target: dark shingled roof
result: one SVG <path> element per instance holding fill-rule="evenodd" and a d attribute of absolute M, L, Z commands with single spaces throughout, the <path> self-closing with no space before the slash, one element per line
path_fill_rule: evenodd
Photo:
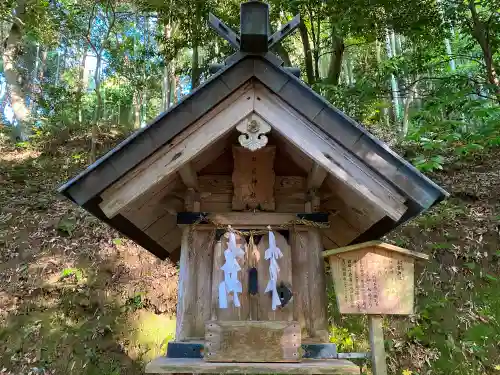
<path fill-rule="evenodd" d="M 252 79 L 259 81 L 346 149 L 361 160 L 388 182 L 402 195 L 407 198 L 406 204 L 409 208 L 398 224 L 388 218 L 383 219 L 354 241 L 356 243 L 379 238 L 403 222 L 415 216 L 448 196 L 448 193 L 422 174 L 409 163 L 394 152 L 384 143 L 374 137 L 361 126 L 312 90 L 299 79 L 277 64 L 273 54 L 259 55 L 238 53 L 224 68 L 187 96 L 178 104 L 159 116 L 146 127 L 137 131 L 81 173 L 60 187 L 58 191 L 67 197 L 159 257 L 165 259 L 168 255 L 165 250 L 138 228 L 120 214 L 110 220 L 103 214 L 98 205 L 101 201 L 99 194 L 128 172 L 223 100 L 239 87 Z"/>

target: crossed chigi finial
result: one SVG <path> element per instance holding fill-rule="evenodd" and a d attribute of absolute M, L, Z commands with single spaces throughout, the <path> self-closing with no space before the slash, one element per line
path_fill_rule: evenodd
<path fill-rule="evenodd" d="M 233 48 L 240 52 L 255 53 L 266 53 L 274 46 L 291 33 L 299 26 L 300 20 L 300 15 L 296 16 L 273 35 L 269 36 L 270 27 L 269 22 L 269 4 L 256 0 L 242 3 L 240 7 L 240 35 L 235 32 L 223 22 L 211 13 L 209 15 L 209 25 L 223 38 L 228 41 Z"/>

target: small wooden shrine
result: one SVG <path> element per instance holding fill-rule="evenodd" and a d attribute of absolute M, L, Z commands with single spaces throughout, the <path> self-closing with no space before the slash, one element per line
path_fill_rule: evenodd
<path fill-rule="evenodd" d="M 267 4 L 252 0 L 241 5 L 241 30 L 239 36 L 215 17 L 210 17 L 211 26 L 236 49 L 236 53 L 227 59 L 205 83 L 146 127 L 136 132 L 83 172 L 60 188 L 61 193 L 94 215 L 160 258 L 180 262 L 176 339 L 169 346 L 167 355 L 147 366 L 146 372 L 197 373 L 359 373 L 359 369 L 329 349 L 324 251 L 377 239 L 445 198 L 448 194 L 356 123 L 314 92 L 297 77 L 298 70 L 286 66 L 270 49 L 299 25 L 298 16 L 276 33 L 270 34 Z"/>

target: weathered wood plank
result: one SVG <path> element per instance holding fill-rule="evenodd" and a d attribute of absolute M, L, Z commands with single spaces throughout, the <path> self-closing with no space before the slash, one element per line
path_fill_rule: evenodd
<path fill-rule="evenodd" d="M 298 176 L 277 176 L 274 188 L 275 194 L 276 199 L 281 198 L 291 197 L 305 201 L 306 185 L 306 178 Z"/>
<path fill-rule="evenodd" d="M 212 268 L 213 240 L 215 233 L 207 231 L 200 231 L 189 228 L 184 228 L 182 238 L 181 255 L 179 265 L 180 269 L 179 273 L 177 314 L 176 341 L 183 341 L 197 339 L 203 339 L 205 335 L 205 324 L 206 320 L 210 319 L 211 309 L 211 291 L 209 282 L 212 278 Z"/>
<path fill-rule="evenodd" d="M 189 243 L 191 228 L 184 228 L 182 236 L 181 254 L 179 262 L 178 295 L 176 321 L 176 341 L 184 341 L 190 338 L 195 330 L 196 324 L 196 291 L 197 287 L 196 280 L 196 269 L 191 262 L 195 255 L 195 249 Z"/>
<path fill-rule="evenodd" d="M 195 230 L 193 242 L 196 249 L 196 259 L 192 260 L 190 266 L 195 269 L 197 281 L 196 282 L 196 295 L 197 301 L 196 305 L 197 313 L 195 323 L 195 337 L 204 337 L 205 333 L 205 325 L 206 321 L 210 320 L 211 315 L 212 289 L 210 283 L 212 279 L 213 265 L 213 254 L 215 242 L 215 231 L 199 231 Z"/>
<path fill-rule="evenodd" d="M 253 89 L 241 96 L 229 107 L 224 109 L 214 117 L 204 123 L 202 127 L 192 131 L 191 127 L 184 131 L 191 133 L 181 140 L 174 139 L 167 147 L 158 152 L 160 156 L 146 167 L 141 165 L 132 171 L 133 176 L 118 188 L 106 195 L 100 205 L 101 209 L 108 217 L 112 217 L 123 208 L 138 198 L 163 179 L 176 172 L 181 166 L 190 161 L 198 154 L 206 149 L 225 134 L 242 118 L 251 113 L 253 109 Z"/>
<path fill-rule="evenodd" d="M 234 168 L 232 178 L 234 188 L 233 205 L 234 210 L 254 209 L 258 208 L 265 211 L 274 211 L 275 207 L 274 194 L 275 175 L 274 170 L 274 160 L 277 149 L 273 146 L 268 146 L 253 152 L 245 148 L 233 146 L 233 150 Z"/>
<path fill-rule="evenodd" d="M 296 230 L 292 232 L 291 244 L 292 258 L 292 265 L 293 273 L 292 273 L 294 289 L 293 288 L 294 312 L 293 318 L 300 324 L 303 339 L 310 337 L 310 319 L 309 321 L 310 303 L 309 286 L 310 282 L 308 265 L 309 261 L 309 255 L 308 236 L 307 232 L 299 231 Z"/>
<path fill-rule="evenodd" d="M 372 363 L 373 375 L 387 375 L 387 371 L 386 356 L 384 344 L 383 327 L 382 325 L 383 319 L 381 316 L 369 315 L 368 319 L 369 329 L 369 336 L 371 351 Z"/>
<path fill-rule="evenodd" d="M 319 189 L 323 183 L 328 174 L 328 172 L 322 167 L 318 164 L 314 163 L 312 168 L 309 173 L 307 180 L 307 189 Z"/>
<path fill-rule="evenodd" d="M 148 236 L 157 241 L 163 238 L 167 234 L 176 228 L 177 224 L 177 216 L 167 213 L 162 217 L 157 220 L 151 225 L 144 230 Z"/>
<path fill-rule="evenodd" d="M 216 164 L 218 166 L 220 163 L 221 159 L 226 163 L 231 162 L 231 171 L 232 169 L 232 160 L 225 160 L 224 155 L 229 153 L 231 149 L 230 138 L 228 139 L 222 139 L 210 146 L 203 152 L 195 157 L 191 162 L 194 170 L 201 174 L 201 171 L 208 167 L 211 168 L 212 164 Z"/>
<path fill-rule="evenodd" d="M 329 217 L 330 224 L 330 228 L 321 229 L 322 236 L 326 237 L 331 241 L 338 245 L 333 247 L 343 246 L 347 245 L 353 240 L 360 234 L 359 230 L 352 227 L 343 217 L 340 212 L 339 214 L 331 214 Z"/>
<path fill-rule="evenodd" d="M 321 342 L 327 342 L 329 338 L 328 327 L 326 287 L 326 278 L 323 259 L 322 255 L 323 247 L 320 230 L 315 228 L 309 228 L 306 233 L 308 237 L 307 241 L 309 252 L 309 256 L 307 264 L 309 286 L 309 303 L 310 309 L 307 317 L 309 320 L 309 329 L 310 337 Z M 316 197 L 312 191 L 311 198 L 313 199 Z M 306 209 L 310 206 L 306 204 Z"/>
<path fill-rule="evenodd" d="M 370 201 L 383 208 L 392 219 L 397 220 L 403 215 L 407 208 L 403 203 L 405 199 L 367 167 L 352 157 L 332 140 L 322 136 L 317 129 L 311 127 L 285 103 L 263 87 L 256 85 L 256 92 L 255 111 L 286 138 L 329 172 Z"/>
<path fill-rule="evenodd" d="M 201 201 L 201 212 L 225 212 L 232 211 L 233 186 L 230 175 L 202 175 L 198 177 Z M 306 198 L 305 185 L 306 187 L 306 178 L 298 176 L 276 176 L 276 180 L 274 186 L 275 212 L 290 213 L 302 212 Z"/>
<path fill-rule="evenodd" d="M 310 156 L 304 153 L 299 149 L 298 149 L 285 138 L 285 137 L 278 133 L 274 135 L 276 137 L 278 146 L 288 158 L 294 162 L 298 166 L 308 174 L 314 165 L 314 161 L 310 157 Z"/>
<path fill-rule="evenodd" d="M 309 279 L 310 311 L 309 315 L 310 323 L 310 336 L 317 339 L 321 342 L 328 342 L 329 337 L 327 311 L 326 286 L 326 279 L 323 259 L 321 254 L 323 247 L 320 233 L 318 229 L 312 229 L 308 231 L 309 239 Z"/>
<path fill-rule="evenodd" d="M 182 231 L 181 229 L 176 227 L 169 232 L 164 235 L 161 239 L 157 240 L 158 244 L 160 244 L 167 252 L 171 253 L 178 249 L 181 245 L 182 237 Z"/>
<path fill-rule="evenodd" d="M 209 321 L 206 325 L 206 343 L 205 360 L 213 362 L 299 362 L 301 357 L 300 352 L 301 337 L 299 324 L 295 322 L 272 321 L 235 321 L 231 322 Z"/>
<path fill-rule="evenodd" d="M 171 211 L 177 211 L 183 209 L 183 201 L 182 196 L 185 188 L 180 180 L 177 176 L 172 176 L 168 183 L 161 182 L 162 189 L 153 189 L 153 191 L 143 196 L 128 207 L 119 212 L 126 217 L 138 227 L 144 230 L 167 213 Z"/>
<path fill-rule="evenodd" d="M 265 260 L 265 252 L 269 247 L 269 235 L 263 235 L 257 247 L 259 254 L 259 260 L 257 268 L 258 272 L 258 277 L 259 297 L 258 301 L 259 311 L 258 320 L 265 321 L 293 321 L 294 299 L 288 302 L 286 306 L 277 308 L 274 312 L 272 309 L 272 299 L 270 292 L 265 293 L 266 286 L 270 278 L 269 271 L 269 260 Z M 276 241 L 276 245 L 281 251 L 284 256 L 277 261 L 280 269 L 278 276 L 278 280 L 277 285 L 283 284 L 294 292 L 292 277 L 292 261 L 291 248 L 284 236 L 274 231 Z"/>
<path fill-rule="evenodd" d="M 340 360 L 336 359 L 328 360 L 304 360 L 300 363 L 227 363 L 209 362 L 199 359 L 186 358 L 186 359 L 160 357 L 147 364 L 145 371 L 147 373 L 159 374 L 166 373 L 192 373 L 225 374 L 302 374 L 307 375 L 316 374 L 349 375 L 359 375 L 360 371 L 360 367 L 347 360 Z"/>
<path fill-rule="evenodd" d="M 199 175 L 199 182 L 200 190 L 202 193 L 223 194 L 233 194 L 233 188 L 232 179 L 230 175 Z"/>
<path fill-rule="evenodd" d="M 340 211 L 353 228 L 357 228 L 363 231 L 380 220 L 385 216 L 385 212 L 381 208 L 365 199 L 362 195 L 352 190 L 340 181 L 330 176 L 327 179 L 326 184 L 331 192 L 334 194 L 331 198 L 323 202 L 322 205 L 325 209 L 334 209 Z"/>
<path fill-rule="evenodd" d="M 256 213 L 246 212 L 230 212 L 226 213 L 215 213 L 208 215 L 209 218 L 219 224 L 226 225 L 235 225 L 261 226 L 266 225 L 276 226 L 287 223 L 297 218 L 296 214 L 284 213 L 264 213 L 260 212 Z"/>
<path fill-rule="evenodd" d="M 186 186 L 186 187 L 196 190 L 194 191 L 198 191 L 199 186 L 198 185 L 198 178 L 197 174 L 192 165 L 192 163 L 188 163 L 186 164 L 180 168 L 178 172 L 181 178 L 181 179 Z"/>

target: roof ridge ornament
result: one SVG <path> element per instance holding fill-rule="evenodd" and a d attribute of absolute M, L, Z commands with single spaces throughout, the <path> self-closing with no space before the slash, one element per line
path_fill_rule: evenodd
<path fill-rule="evenodd" d="M 270 27 L 269 20 L 269 4 L 256 0 L 251 0 L 240 5 L 240 36 L 223 22 L 211 13 L 209 15 L 209 25 L 237 51 L 249 53 L 266 53 L 297 28 L 300 22 L 300 15 L 297 15 L 279 30 L 271 36 L 269 36 Z"/>

